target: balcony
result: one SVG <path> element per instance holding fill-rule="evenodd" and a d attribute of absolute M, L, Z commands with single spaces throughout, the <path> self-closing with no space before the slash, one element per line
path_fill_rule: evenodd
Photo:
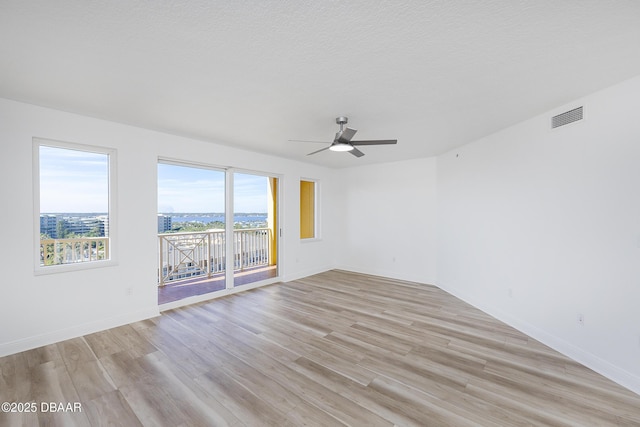
<path fill-rule="evenodd" d="M 40 239 L 40 265 L 44 266 L 81 263 L 109 259 L 109 237 L 80 237 L 76 238 L 54 239 Z"/>
<path fill-rule="evenodd" d="M 159 261 L 158 284 L 163 286 L 172 281 L 201 277 L 210 278 L 218 273 L 223 273 L 226 268 L 226 239 L 224 230 L 212 230 L 204 232 L 171 233 L 159 234 Z M 255 228 L 234 230 L 233 237 L 233 251 L 234 271 L 243 271 L 251 268 L 270 265 L 271 251 L 271 230 L 267 228 Z"/>
<path fill-rule="evenodd" d="M 159 242 L 158 249 L 159 262 L 158 267 L 159 304 L 162 304 L 195 295 L 199 295 L 225 289 L 226 257 L 226 240 L 224 230 L 210 230 L 203 232 L 168 233 L 158 235 Z M 275 255 L 272 230 L 268 228 L 235 229 L 232 236 L 234 280 L 235 286 L 271 278 L 276 276 Z M 40 266 L 56 265 L 105 260 L 109 258 L 109 237 L 79 237 L 66 239 L 41 239 L 40 244 Z"/>
<path fill-rule="evenodd" d="M 225 289 L 226 251 L 226 240 L 224 230 L 211 230 L 204 232 L 170 233 L 158 234 L 159 240 L 158 298 L 160 305 L 188 297 L 217 291 Z M 275 277 L 276 271 L 272 230 L 268 228 L 234 229 L 232 245 L 233 253 L 234 285 L 237 286 Z"/>

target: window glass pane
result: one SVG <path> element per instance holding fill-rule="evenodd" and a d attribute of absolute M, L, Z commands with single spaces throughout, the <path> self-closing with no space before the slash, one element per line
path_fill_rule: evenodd
<path fill-rule="evenodd" d="M 45 266 L 82 263 L 109 259 L 109 154 L 45 145 L 38 145 L 39 153 L 40 265 Z"/>
<path fill-rule="evenodd" d="M 276 251 L 275 226 L 276 200 L 275 179 L 267 176 L 236 172 L 233 179 L 234 225 L 233 245 L 234 249 L 234 286 L 239 286 L 270 278 L 276 276 L 276 260 L 274 255 Z"/>
<path fill-rule="evenodd" d="M 165 163 L 159 162 L 158 167 L 158 215 L 171 218 L 170 222 L 164 219 L 159 220 L 159 232 L 199 232 L 211 229 L 225 229 L 225 172 L 218 170 L 201 167 Z"/>
<path fill-rule="evenodd" d="M 225 172 L 202 166 L 158 162 L 158 222 L 159 244 L 158 299 L 159 304 L 165 304 L 189 297 L 219 291 L 226 288 L 226 247 Z"/>

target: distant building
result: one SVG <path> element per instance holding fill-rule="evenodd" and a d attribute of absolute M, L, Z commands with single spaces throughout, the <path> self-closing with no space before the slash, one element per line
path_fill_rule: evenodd
<path fill-rule="evenodd" d="M 171 216 L 166 215 L 162 214 L 158 214 L 158 233 L 163 233 L 171 230 L 172 226 L 172 220 Z"/>
<path fill-rule="evenodd" d="M 97 217 L 65 217 L 64 220 L 66 228 L 69 233 L 73 233 L 77 235 L 85 235 L 90 233 L 97 237 L 105 236 L 105 222 Z"/>
<path fill-rule="evenodd" d="M 70 234 L 74 234 L 78 236 L 90 235 L 96 237 L 109 236 L 109 222 L 108 215 L 90 216 L 63 216 L 60 214 L 40 214 L 40 233 L 45 234 L 54 239 L 63 238 Z"/>
<path fill-rule="evenodd" d="M 42 214 L 40 217 L 40 233 L 45 234 L 53 238 L 57 238 L 57 223 L 59 219 L 57 215 L 46 214 Z"/>
<path fill-rule="evenodd" d="M 101 215 L 96 217 L 98 220 L 102 222 L 103 236 L 109 237 L 109 216 L 107 215 Z"/>

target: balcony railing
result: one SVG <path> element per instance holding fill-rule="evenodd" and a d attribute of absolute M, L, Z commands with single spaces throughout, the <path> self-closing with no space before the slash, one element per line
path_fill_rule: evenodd
<path fill-rule="evenodd" d="M 101 260 L 105 260 L 109 258 L 109 237 L 81 237 L 77 238 L 55 239 L 40 239 L 40 266 L 69 264 L 87 262 Z"/>
<path fill-rule="evenodd" d="M 159 263 L 158 282 L 160 286 L 172 281 L 200 276 L 209 277 L 226 270 L 226 239 L 224 230 L 213 230 L 204 232 L 172 233 L 159 234 Z M 233 237 L 233 250 L 234 270 L 242 270 L 246 268 L 270 264 L 269 260 L 271 236 L 269 228 L 255 228 L 234 230 Z"/>

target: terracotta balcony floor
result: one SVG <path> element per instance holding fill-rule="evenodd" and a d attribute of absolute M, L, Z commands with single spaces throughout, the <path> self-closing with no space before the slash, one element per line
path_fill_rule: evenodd
<path fill-rule="evenodd" d="M 225 289 L 225 274 L 221 273 L 212 276 L 211 278 L 203 277 L 197 277 L 170 282 L 163 286 L 158 286 L 158 303 L 159 305 L 180 300 L 188 297 L 210 293 Z M 277 276 L 276 266 L 263 266 L 234 272 L 234 286 L 239 286 L 275 277 Z"/>

